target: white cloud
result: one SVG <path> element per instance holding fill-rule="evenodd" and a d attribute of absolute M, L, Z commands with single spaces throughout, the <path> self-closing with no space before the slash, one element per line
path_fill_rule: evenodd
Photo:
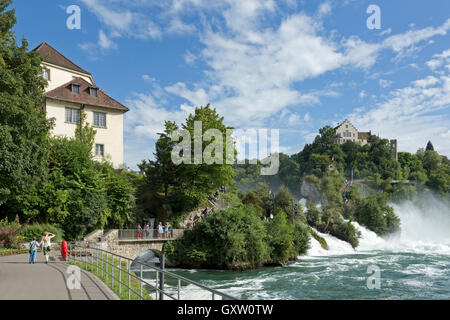
<path fill-rule="evenodd" d="M 98 45 L 99 45 L 101 49 L 105 50 L 113 48 L 116 48 L 116 44 L 109 38 L 106 35 L 103 30 L 100 30 L 99 33 L 99 38 Z"/>
<path fill-rule="evenodd" d="M 389 80 L 381 79 L 379 79 L 379 85 L 384 88 L 386 88 L 392 85 L 393 82 Z"/>
<path fill-rule="evenodd" d="M 304 116 L 304 121 L 307 122 L 310 120 L 310 116 L 309 113 L 306 113 Z"/>
<path fill-rule="evenodd" d="M 440 153 L 450 155 L 450 138 L 448 135 L 448 128 L 449 118 L 448 111 L 450 108 L 450 77 L 448 75 L 438 78 L 430 76 L 414 81 L 411 86 L 391 91 L 388 97 L 369 111 L 359 110 L 354 112 L 349 118 L 360 130 L 371 130 L 380 134 L 381 137 L 393 139 L 398 139 L 399 149 L 403 151 L 414 152 L 420 147 L 425 146 L 428 140 L 432 138 L 435 145 Z"/>
<path fill-rule="evenodd" d="M 133 112 L 128 113 L 125 122 L 125 131 L 128 133 L 138 137 L 148 137 L 156 140 L 158 137 L 157 133 L 164 131 L 164 122 L 167 120 L 175 121 L 178 123 L 183 123 L 191 110 L 184 105 L 180 108 L 173 111 L 169 111 L 160 105 L 159 101 L 155 100 L 155 97 L 150 94 L 147 95 L 143 94 L 137 94 L 132 98 L 127 100 L 126 104 Z"/>
<path fill-rule="evenodd" d="M 330 14 L 332 10 L 331 2 L 327 1 L 319 5 L 317 12 L 318 19 L 319 18 L 321 18 Z"/>
<path fill-rule="evenodd" d="M 381 34 L 379 34 L 380 36 L 387 35 L 391 34 L 392 30 L 393 29 L 389 28 L 387 29 L 386 29 L 379 33 Z"/>
<path fill-rule="evenodd" d="M 192 33 L 196 31 L 196 29 L 194 25 L 187 24 L 183 22 L 180 18 L 177 17 L 172 20 L 166 30 L 168 33 L 179 34 L 187 34 Z"/>
<path fill-rule="evenodd" d="M 366 96 L 366 92 L 367 91 L 364 90 L 360 91 L 359 96 L 361 99 L 365 97 Z"/>
<path fill-rule="evenodd" d="M 433 76 L 432 76 L 425 77 L 427 78 L 417 80 L 413 82 L 416 87 L 424 88 L 436 85 L 440 80 Z"/>

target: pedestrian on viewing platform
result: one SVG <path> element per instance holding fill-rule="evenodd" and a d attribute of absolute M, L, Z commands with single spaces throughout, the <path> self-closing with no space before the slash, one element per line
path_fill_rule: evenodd
<path fill-rule="evenodd" d="M 164 233 L 164 231 L 163 227 L 162 222 L 159 222 L 158 229 L 158 238 L 162 238 Z"/>
<path fill-rule="evenodd" d="M 141 238 L 142 228 L 140 225 L 141 224 L 138 224 L 137 229 L 137 238 L 139 239 Z"/>
<path fill-rule="evenodd" d="M 147 222 L 145 226 L 145 234 L 147 239 L 149 236 L 150 230 L 149 232 L 150 228 L 149 222 Z"/>

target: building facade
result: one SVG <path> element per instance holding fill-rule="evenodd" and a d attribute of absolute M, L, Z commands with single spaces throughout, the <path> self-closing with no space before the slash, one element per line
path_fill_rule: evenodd
<path fill-rule="evenodd" d="M 355 126 L 349 121 L 346 118 L 343 122 L 334 128 L 335 132 L 335 143 L 342 144 L 348 141 L 351 141 L 358 144 L 363 145 L 367 144 L 367 141 L 371 134 L 371 132 L 359 132 Z"/>
<path fill-rule="evenodd" d="M 346 143 L 347 141 L 351 141 L 359 144 L 362 146 L 368 144 L 368 138 L 372 135 L 371 131 L 367 132 L 359 132 L 355 126 L 349 121 L 346 118 L 343 122 L 334 128 L 335 132 L 335 143 L 342 144 Z M 392 151 L 392 155 L 398 162 L 398 148 L 396 139 L 391 139 L 393 140 L 389 140 L 390 147 Z"/>
<path fill-rule="evenodd" d="M 111 162 L 116 169 L 124 166 L 123 127 L 123 116 L 129 109 L 109 96 L 95 84 L 92 74 L 79 67 L 48 44 L 44 42 L 34 49 L 43 59 L 43 77 L 49 82 L 45 90 L 45 103 L 44 108 L 48 118 L 54 118 L 55 124 L 51 134 L 73 138 L 75 134 L 75 130 L 80 124 L 81 112 L 85 113 L 87 117 L 86 122 L 93 126 L 96 131 L 95 140 L 93 148 L 94 159 L 101 161 L 105 159 Z"/>

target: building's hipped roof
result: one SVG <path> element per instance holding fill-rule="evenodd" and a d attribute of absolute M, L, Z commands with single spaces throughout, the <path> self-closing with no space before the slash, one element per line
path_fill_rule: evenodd
<path fill-rule="evenodd" d="M 59 52 L 47 43 L 43 42 L 37 47 L 32 51 L 36 51 L 42 58 L 43 56 L 43 61 L 52 64 L 66 68 L 75 71 L 89 75 L 91 74 L 74 63 Z"/>
<path fill-rule="evenodd" d="M 64 101 L 83 104 L 102 107 L 126 112 L 130 110 L 129 109 L 114 99 L 110 97 L 104 92 L 102 90 L 98 90 L 98 96 L 94 97 L 90 95 L 89 88 L 97 88 L 96 86 L 91 84 L 85 80 L 80 77 L 78 77 L 67 83 L 48 92 L 43 95 L 48 98 Z M 80 86 L 80 94 L 76 94 L 72 93 L 71 86 L 72 84 L 76 84 Z"/>

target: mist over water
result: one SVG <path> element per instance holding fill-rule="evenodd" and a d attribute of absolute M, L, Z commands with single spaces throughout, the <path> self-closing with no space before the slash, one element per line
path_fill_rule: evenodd
<path fill-rule="evenodd" d="M 401 229 L 398 233 L 387 238 L 382 238 L 355 222 L 351 222 L 361 233 L 358 247 L 354 250 L 351 245 L 328 234 L 317 233 L 327 241 L 329 250 L 324 250 L 315 239 L 311 237 L 311 247 L 306 256 L 299 257 L 297 261 L 284 267 L 269 267 L 243 272 L 203 270 L 187 270 L 173 269 L 176 273 L 241 299 L 450 299 L 450 209 L 447 204 L 430 195 L 419 197 L 413 201 L 405 201 L 398 204 L 391 204 L 395 213 L 401 220 Z M 366 272 L 370 266 L 378 266 L 381 271 L 381 288 L 372 290 L 367 287 L 367 278 L 371 275 Z M 208 299 L 210 295 L 188 287 L 183 296 L 184 299 Z"/>

